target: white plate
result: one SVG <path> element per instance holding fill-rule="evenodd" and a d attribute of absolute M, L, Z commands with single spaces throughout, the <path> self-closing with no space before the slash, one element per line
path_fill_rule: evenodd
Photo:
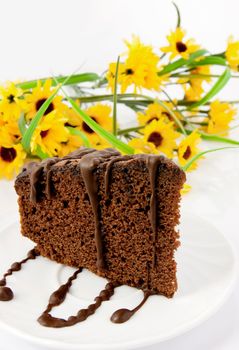
<path fill-rule="evenodd" d="M 187 214 L 180 227 L 182 244 L 177 253 L 179 290 L 173 299 L 157 296 L 151 296 L 142 309 L 129 321 L 124 324 L 114 324 L 110 322 L 110 316 L 116 310 L 123 307 L 132 308 L 142 299 L 142 292 L 136 289 L 124 286 L 117 288 L 111 300 L 103 303 L 101 307 L 88 320 L 70 328 L 52 329 L 41 327 L 36 320 L 46 306 L 50 294 L 71 275 L 74 269 L 57 264 L 40 257 L 24 266 L 23 270 L 10 277 L 8 281 L 15 294 L 15 300 L 8 302 L 0 302 L 0 325 L 32 342 L 58 349 L 131 349 L 153 344 L 166 340 L 189 330 L 208 318 L 221 306 L 232 289 L 233 283 L 236 278 L 236 261 L 230 245 L 223 235 L 212 225 L 198 217 Z M 106 280 L 98 277 L 89 272 L 85 271 L 78 276 L 71 289 L 64 304 L 55 309 L 53 314 L 59 317 L 66 317 L 77 312 L 80 308 L 88 306 L 100 290 L 104 287 Z M 4 272 L 13 261 L 23 258 L 28 250 L 33 246 L 31 242 L 20 236 L 18 224 L 14 224 L 0 232 L 0 274 Z"/>

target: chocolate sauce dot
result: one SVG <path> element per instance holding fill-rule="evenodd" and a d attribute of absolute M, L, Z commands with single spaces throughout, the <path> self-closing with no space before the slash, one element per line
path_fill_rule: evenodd
<path fill-rule="evenodd" d="M 6 285 L 6 281 L 7 280 L 3 279 L 1 280 L 0 281 L 0 286 L 5 286 Z"/>
<path fill-rule="evenodd" d="M 15 271 L 19 271 L 21 268 L 21 264 L 18 262 L 16 262 L 11 265 L 11 269 L 15 272 Z"/>
<path fill-rule="evenodd" d="M 7 287 L 0 287 L 0 301 L 9 301 L 13 299 L 14 295 L 11 289 Z"/>
<path fill-rule="evenodd" d="M 128 309 L 124 308 L 118 310 L 113 313 L 110 319 L 113 323 L 123 323 L 127 321 L 133 316 L 134 312 Z"/>

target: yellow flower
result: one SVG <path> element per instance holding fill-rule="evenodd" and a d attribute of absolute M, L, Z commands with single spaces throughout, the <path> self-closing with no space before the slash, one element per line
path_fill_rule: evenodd
<path fill-rule="evenodd" d="M 140 125 L 145 125 L 150 123 L 154 120 L 159 120 L 162 118 L 162 114 L 163 110 L 162 106 L 155 102 L 156 103 L 149 104 L 147 108 L 144 112 L 145 113 L 139 112 L 137 114 L 138 121 Z"/>
<path fill-rule="evenodd" d="M 26 117 L 28 121 L 29 120 L 32 119 L 43 104 L 52 94 L 54 90 L 51 85 L 52 83 L 50 79 L 47 79 L 43 86 L 39 80 L 36 87 L 31 90 L 31 93 L 30 93 L 26 95 L 27 109 Z M 62 101 L 62 96 L 56 95 L 45 112 L 44 115 L 46 115 L 53 111 L 56 111 L 57 115 L 61 114 L 66 111 L 67 107 Z"/>
<path fill-rule="evenodd" d="M 65 112 L 64 111 L 64 115 L 67 119 L 66 126 L 75 127 L 81 126 L 82 122 L 82 120 L 78 113 L 76 112 L 71 108 L 67 108 Z"/>
<path fill-rule="evenodd" d="M 202 81 L 197 79 L 192 79 L 189 84 L 185 85 L 187 84 L 182 85 L 184 89 L 185 95 L 185 99 L 189 101 L 195 101 L 200 100 L 203 94 L 204 90 L 202 85 Z"/>
<path fill-rule="evenodd" d="M 173 117 L 171 115 L 168 111 L 168 110 L 156 102 L 155 103 L 149 104 L 147 108 L 144 112 L 145 113 L 139 112 L 138 112 L 137 116 L 139 124 L 141 125 L 145 125 L 149 124 L 154 120 L 158 120 L 162 119 L 170 121 L 174 121 Z M 170 109 L 175 114 L 178 119 L 182 119 L 181 118 L 180 114 L 176 111 L 175 112 L 175 107 L 172 103 L 168 102 L 164 102 L 164 105 Z"/>
<path fill-rule="evenodd" d="M 178 138 L 179 134 L 174 130 L 174 126 L 173 122 L 168 122 L 162 119 L 158 121 L 155 120 L 153 121 L 145 127 L 143 131 L 144 135 L 144 141 L 153 143 L 155 145 L 156 149 L 161 151 L 163 153 L 169 157 L 173 157 L 173 151 L 176 147 L 176 142 L 174 141 Z"/>
<path fill-rule="evenodd" d="M 102 104 L 99 103 L 92 106 L 91 106 L 85 110 L 85 113 L 90 117 L 97 123 L 106 130 L 108 131 L 112 131 L 112 125 L 111 108 L 110 106 Z M 95 142 L 99 140 L 99 136 L 83 121 L 81 121 L 81 128 L 85 133 L 88 137 L 91 142 Z"/>
<path fill-rule="evenodd" d="M 1 144 L 0 145 L 0 178 L 5 178 L 10 179 L 16 174 L 17 174 L 23 165 L 24 161 L 26 157 L 26 154 L 20 144 L 5 146 Z"/>
<path fill-rule="evenodd" d="M 181 83 L 185 93 L 185 99 L 189 101 L 196 101 L 202 98 L 203 92 L 204 94 L 204 90 L 203 86 L 204 82 L 209 82 L 211 81 L 210 72 L 210 66 L 197 66 L 199 67 L 195 67 L 191 72 L 190 70 L 190 74 L 195 75 L 199 75 L 201 74 L 206 76 L 204 77 L 193 78 L 189 79 L 185 78 L 180 78 L 177 83 Z"/>
<path fill-rule="evenodd" d="M 142 88 L 158 90 L 162 79 L 158 77 L 158 67 L 159 57 L 153 52 L 153 48 L 149 45 L 145 45 L 141 43 L 138 37 L 134 36 L 132 42 L 133 43 L 125 42 L 128 49 L 126 58 L 125 62 L 119 65 L 118 76 L 118 82 L 121 86 L 121 93 L 125 92 L 129 86 L 134 86 L 134 90 L 137 91 L 137 88 Z M 107 76 L 108 81 L 111 88 L 113 91 L 114 85 L 115 74 L 116 64 L 112 62 L 109 66 L 109 70 Z"/>
<path fill-rule="evenodd" d="M 180 56 L 186 59 L 188 58 L 190 54 L 196 51 L 201 47 L 195 43 L 194 39 L 189 39 L 185 40 L 185 31 L 181 28 L 176 28 L 176 30 L 168 35 L 167 38 L 169 45 L 161 48 L 161 51 L 165 53 L 170 53 L 170 59 L 174 59 L 175 57 Z"/>
<path fill-rule="evenodd" d="M 32 137 L 31 142 L 31 150 L 33 154 L 36 150 L 39 145 L 42 151 L 50 156 L 54 156 L 58 154 L 62 147 L 62 142 L 67 142 L 69 136 L 69 132 L 65 126 L 66 121 L 67 123 L 67 118 L 62 116 L 57 116 L 55 111 L 49 113 L 44 117 L 42 119 L 35 130 Z"/>
<path fill-rule="evenodd" d="M 235 41 L 231 35 L 228 40 L 228 43 L 227 48 L 225 54 L 227 60 L 229 65 L 233 70 L 238 71 L 239 63 L 239 41 Z"/>
<path fill-rule="evenodd" d="M 61 146 L 59 150 L 58 155 L 59 157 L 63 157 L 67 155 L 82 146 L 83 146 L 83 142 L 80 136 L 74 135 L 69 134 L 68 137 L 67 141 L 63 142 L 61 142 Z"/>
<path fill-rule="evenodd" d="M 128 143 L 128 145 L 135 149 L 135 154 L 157 154 L 159 153 L 156 148 L 154 144 L 150 142 L 145 141 L 143 138 L 132 138 Z"/>
<path fill-rule="evenodd" d="M 181 196 L 182 195 L 186 194 L 191 190 L 191 186 L 187 184 L 184 184 L 182 189 L 180 191 Z"/>
<path fill-rule="evenodd" d="M 117 66 L 116 62 L 113 62 L 109 64 L 109 68 L 107 73 L 106 76 L 106 77 L 108 81 L 109 86 L 112 92 L 114 91 L 115 78 L 116 66 Z M 119 63 L 118 70 L 118 84 L 122 84 L 123 78 L 126 78 L 127 76 L 127 74 L 125 72 L 125 66 L 123 63 Z"/>
<path fill-rule="evenodd" d="M 6 141 L 8 138 L 10 144 L 15 143 L 20 140 L 21 136 L 21 134 L 18 126 L 18 122 L 13 120 L 9 120 L 8 122 L 4 122 L 0 120 L 0 142 L 5 139 Z"/>
<path fill-rule="evenodd" d="M 226 135 L 228 134 L 228 130 L 230 126 L 230 123 L 233 119 L 236 114 L 236 110 L 233 106 L 228 103 L 223 103 L 217 100 L 211 103 L 210 106 L 207 132 L 211 134 L 217 134 Z"/>
<path fill-rule="evenodd" d="M 92 142 L 91 146 L 96 149 L 98 150 L 102 150 L 103 149 L 112 147 L 113 146 L 104 139 L 98 136 L 98 139 L 96 139 Z"/>
<path fill-rule="evenodd" d="M 12 120 L 17 120 L 20 116 L 21 112 L 23 112 L 26 108 L 26 104 L 23 95 L 23 91 L 12 83 L 9 82 L 5 87 L 0 87 L 0 113 L 1 111 L 3 117 L 5 121 Z"/>
<path fill-rule="evenodd" d="M 199 150 L 198 147 L 197 147 L 201 140 L 200 134 L 195 129 L 192 133 L 181 141 L 178 147 L 178 157 L 180 165 L 184 166 L 191 158 L 197 154 Z M 195 169 L 196 169 L 197 165 L 195 161 L 191 166 L 188 171 Z"/>
<path fill-rule="evenodd" d="M 0 126 L 0 143 L 4 146 L 8 146 L 12 145 L 13 141 L 13 140 L 10 134 L 6 128 L 5 125 Z"/>

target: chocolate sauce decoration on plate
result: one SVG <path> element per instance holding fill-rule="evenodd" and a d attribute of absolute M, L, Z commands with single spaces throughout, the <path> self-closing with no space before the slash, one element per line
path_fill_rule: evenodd
<path fill-rule="evenodd" d="M 13 299 L 14 298 L 14 294 L 12 290 L 8 287 L 6 286 L 7 282 L 7 277 L 13 274 L 13 273 L 21 270 L 23 264 L 24 264 L 29 260 L 34 260 L 39 254 L 36 248 L 34 248 L 28 252 L 27 257 L 22 260 L 19 262 L 14 262 L 11 266 L 3 276 L 3 277 L 0 281 L 0 301 L 9 301 Z"/>
<path fill-rule="evenodd" d="M 140 302 L 138 306 L 131 310 L 125 308 L 119 309 L 113 313 L 110 319 L 113 323 L 124 323 L 130 319 L 138 310 L 142 307 L 149 297 L 150 296 L 154 294 L 148 291 L 145 291 L 143 300 Z"/>
<path fill-rule="evenodd" d="M 94 300 L 96 303 L 91 304 L 86 308 L 78 311 L 77 315 L 68 317 L 68 319 L 64 319 L 51 316 L 50 313 L 53 308 L 63 303 L 69 290 L 71 286 L 73 281 L 77 278 L 77 275 L 83 270 L 80 268 L 68 279 L 67 283 L 59 287 L 59 289 L 52 294 L 49 299 L 49 302 L 46 309 L 38 319 L 38 321 L 42 326 L 54 328 L 60 328 L 72 326 L 80 322 L 84 321 L 90 316 L 94 314 L 97 309 L 101 306 L 102 302 L 109 300 L 112 295 L 114 294 L 114 290 L 119 284 L 108 282 L 105 287 Z"/>

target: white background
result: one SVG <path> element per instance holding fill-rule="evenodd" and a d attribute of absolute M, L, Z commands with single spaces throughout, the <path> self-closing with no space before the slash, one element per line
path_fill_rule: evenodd
<path fill-rule="evenodd" d="M 42 77 L 51 74 L 69 74 L 83 64 L 81 71 L 103 71 L 109 61 L 114 60 L 124 49 L 121 39 L 130 37 L 132 33 L 139 34 L 143 41 L 150 43 L 157 47 L 165 45 L 165 36 L 169 30 L 174 28 L 176 20 L 175 11 L 169 0 L 49 0 L 33 1 L 19 0 L 12 1 L 0 1 L 0 81 Z M 233 244 L 237 252 L 239 248 L 238 216 L 239 202 L 239 154 L 235 151 L 227 151 L 223 153 L 213 154 L 203 161 L 199 171 L 190 175 L 189 180 L 193 187 L 193 191 L 184 198 L 182 212 L 193 205 L 193 209 L 219 227 Z M 224 50 L 228 36 L 233 33 L 239 40 L 239 27 L 238 22 L 239 0 L 209 0 L 205 1 L 179 0 L 177 2 L 181 10 L 183 27 L 205 47 L 214 52 L 220 52 Z M 196 329 L 184 335 L 154 347 L 147 348 L 147 350 L 164 350 L 181 349 L 234 350 L 239 348 L 239 282 L 232 296 L 215 316 Z M 16 198 L 11 183 L 2 182 L 0 184 L 0 227 L 5 225 L 12 213 L 16 212 Z M 0 350 L 32 350 L 38 348 L 0 330 Z M 225 89 L 222 94 L 226 98 L 239 98 L 239 80 Z M 238 138 L 238 131 L 234 131 L 233 137 Z M 121 116 L 127 120 L 127 113 Z"/>

